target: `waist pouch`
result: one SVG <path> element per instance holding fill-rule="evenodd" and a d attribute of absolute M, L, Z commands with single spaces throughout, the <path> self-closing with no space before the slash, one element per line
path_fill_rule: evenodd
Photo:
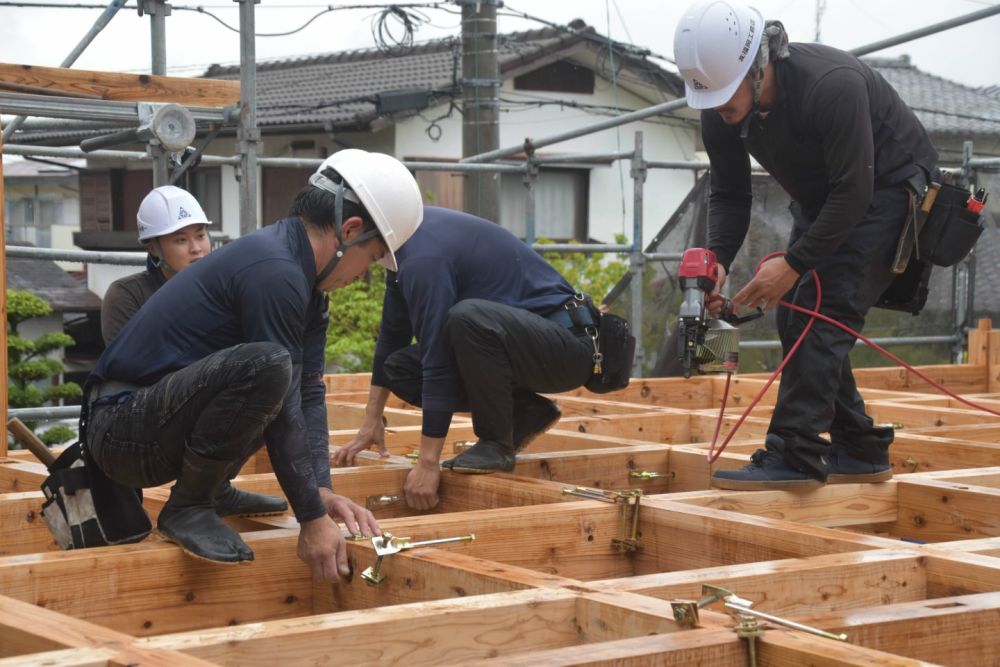
<path fill-rule="evenodd" d="M 965 189 L 942 183 L 924 221 L 920 228 L 917 249 L 919 259 L 927 261 L 937 266 L 950 267 L 963 260 L 972 250 L 983 230 L 979 215 L 967 209 L 969 192 Z"/>
<path fill-rule="evenodd" d="M 110 480 L 90 458 L 85 447 L 78 442 L 66 449 L 49 468 L 50 474 L 40 486 L 46 497 L 41 513 L 46 524 L 61 549 L 75 549 L 138 542 L 152 531 L 151 522 L 142 505 L 140 492 Z"/>
<path fill-rule="evenodd" d="M 595 361 L 595 372 L 584 386 L 593 393 L 606 393 L 626 388 L 629 383 L 634 359 L 636 340 L 631 334 L 629 322 L 624 318 L 608 313 L 600 313 L 600 319 L 597 330 Z"/>

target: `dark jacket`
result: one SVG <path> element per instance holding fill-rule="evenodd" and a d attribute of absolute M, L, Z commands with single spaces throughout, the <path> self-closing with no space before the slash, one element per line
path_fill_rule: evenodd
<path fill-rule="evenodd" d="M 711 191 L 709 213 L 709 246 L 727 269 L 740 248 L 749 225 L 751 198 L 749 155 L 753 156 L 802 207 L 806 217 L 815 220 L 805 234 L 787 251 L 786 260 L 799 273 L 812 268 L 836 250 L 867 211 L 875 189 L 899 185 L 922 170 L 929 175 L 936 166 L 937 155 L 923 126 L 894 90 L 878 73 L 849 53 L 819 44 L 790 44 L 790 58 L 775 62 L 776 101 L 765 117 L 752 118 L 748 138 L 739 138 L 739 126 L 727 126 L 715 110 L 702 111 L 702 134 L 711 164 Z"/>
<path fill-rule="evenodd" d="M 101 311 L 101 325 L 102 335 L 105 345 L 110 344 L 117 334 L 141 307 L 167 281 L 161 270 L 149 264 L 147 259 L 147 270 L 126 276 L 112 282 L 103 297 Z"/>
<path fill-rule="evenodd" d="M 288 349 L 293 366 L 291 385 L 278 415 L 263 435 L 277 476 L 300 523 L 326 514 L 317 486 L 330 487 L 328 431 L 323 374 L 325 363 L 325 339 L 328 320 L 326 295 L 315 288 L 316 270 L 311 246 L 302 221 L 292 217 L 231 242 L 178 273 L 163 285 L 122 329 L 101 356 L 87 384 L 111 380 L 146 386 L 215 352 L 247 342 L 274 342 Z"/>

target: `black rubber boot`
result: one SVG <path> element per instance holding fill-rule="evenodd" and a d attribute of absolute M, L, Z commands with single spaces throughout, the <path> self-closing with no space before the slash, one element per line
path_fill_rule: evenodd
<path fill-rule="evenodd" d="M 181 474 L 172 488 L 169 498 L 159 514 L 157 528 L 164 537 L 177 544 L 190 555 L 214 562 L 234 564 L 244 560 L 253 560 L 253 553 L 236 531 L 224 523 L 216 513 L 214 499 L 222 482 L 226 481 L 233 462 L 208 459 L 187 448 L 184 455 Z"/>
<path fill-rule="evenodd" d="M 449 468 L 455 472 L 469 474 L 483 474 L 495 472 L 510 472 L 514 470 L 515 464 L 515 454 L 512 447 L 496 441 L 480 439 L 475 445 L 452 459 L 442 463 L 442 467 Z"/>
<path fill-rule="evenodd" d="M 561 412 L 555 402 L 537 394 L 515 395 L 513 408 L 514 412 L 513 425 L 513 443 L 516 454 L 523 451 L 531 442 L 551 428 L 561 417 Z"/>
<path fill-rule="evenodd" d="M 288 506 L 287 502 L 281 497 L 265 495 L 242 490 L 232 486 L 231 482 L 239 473 L 246 461 L 242 460 L 232 465 L 226 479 L 222 484 L 220 493 L 215 497 L 216 512 L 220 517 L 233 516 L 259 516 L 280 514 L 286 511 Z"/>

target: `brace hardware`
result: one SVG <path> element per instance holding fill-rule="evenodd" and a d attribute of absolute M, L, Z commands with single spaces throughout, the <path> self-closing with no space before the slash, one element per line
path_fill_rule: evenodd
<path fill-rule="evenodd" d="M 780 625 L 818 636 L 839 641 L 847 641 L 847 635 L 843 633 L 836 634 L 814 627 L 801 624 L 796 622 L 759 611 L 751 609 L 746 600 L 741 600 L 738 602 L 731 601 L 727 599 L 725 602 L 726 607 L 741 614 L 755 617 Z"/>
<path fill-rule="evenodd" d="M 756 650 L 756 639 L 764 634 L 764 626 L 753 616 L 745 614 L 740 614 L 737 625 L 734 629 L 738 637 L 747 640 L 750 667 L 757 667 Z"/>
<path fill-rule="evenodd" d="M 727 589 L 705 583 L 702 587 L 703 597 L 697 601 L 682 599 L 672 600 L 670 604 L 673 612 L 674 618 L 680 627 L 690 629 L 697 627 L 699 623 L 699 615 L 698 610 L 716 602 L 720 600 L 731 598 L 742 599 Z M 752 602 L 743 600 L 749 606 Z"/>
<path fill-rule="evenodd" d="M 419 460 L 420 450 L 414 450 L 404 455 L 408 459 L 415 464 Z"/>
<path fill-rule="evenodd" d="M 885 428 L 890 427 L 896 430 L 903 429 L 905 425 L 901 422 L 886 422 L 880 423 L 875 425 L 876 428 Z"/>
<path fill-rule="evenodd" d="M 637 488 L 629 492 L 622 492 L 619 497 L 623 500 L 622 509 L 622 538 L 612 539 L 612 543 L 621 553 L 637 551 L 639 545 L 638 527 L 640 507 L 640 502 L 643 492 Z M 633 499 L 630 504 L 629 498 Z"/>
<path fill-rule="evenodd" d="M 571 495 L 583 498 L 615 504 L 622 494 L 616 491 L 608 491 L 587 487 L 578 486 L 576 487 L 563 487 L 561 492 L 565 495 Z"/>
<path fill-rule="evenodd" d="M 919 461 L 912 456 L 908 456 L 904 463 L 910 470 L 911 473 L 916 471 L 919 465 Z"/>
<path fill-rule="evenodd" d="M 405 494 L 399 494 L 397 495 L 373 495 L 367 496 L 365 506 L 370 511 L 383 507 L 397 503 L 405 499 Z"/>
<path fill-rule="evenodd" d="M 387 576 L 381 572 L 382 563 L 384 558 L 402 551 L 424 546 L 430 546 L 475 540 L 475 534 L 471 533 L 465 536 L 435 539 L 416 542 L 410 542 L 411 537 L 397 537 L 386 531 L 382 536 L 371 537 L 371 541 L 375 549 L 376 557 L 375 563 L 362 572 L 361 577 L 371 585 L 376 585 L 382 582 Z"/>
<path fill-rule="evenodd" d="M 662 473 L 651 471 L 630 471 L 629 475 L 630 479 L 645 480 L 649 480 L 658 478 L 666 476 Z"/>

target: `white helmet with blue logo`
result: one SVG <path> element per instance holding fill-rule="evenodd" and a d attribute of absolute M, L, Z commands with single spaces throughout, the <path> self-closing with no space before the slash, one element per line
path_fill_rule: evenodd
<path fill-rule="evenodd" d="M 140 242 L 145 242 L 172 233 L 190 225 L 203 224 L 211 224 L 199 203 L 190 193 L 176 186 L 166 185 L 154 189 L 145 197 L 140 205 L 137 216 L 138 236 Z"/>

